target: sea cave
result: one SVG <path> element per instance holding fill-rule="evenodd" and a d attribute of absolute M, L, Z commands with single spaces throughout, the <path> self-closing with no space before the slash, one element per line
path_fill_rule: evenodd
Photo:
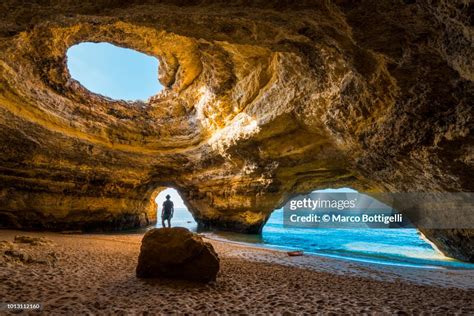
<path fill-rule="evenodd" d="M 0 227 L 14 230 L 93 233 L 123 231 L 159 225 L 156 196 L 167 188 L 176 189 L 198 226 L 218 231 L 259 234 L 273 212 L 295 196 L 329 188 L 352 188 L 360 192 L 473 192 L 473 115 L 474 85 L 472 4 L 466 1 L 292 1 L 144 1 L 132 2 L 95 0 L 78 3 L 71 1 L 33 1 L 25 5 L 13 0 L 1 3 L 0 27 Z M 117 92 L 132 92 L 132 85 L 148 89 L 144 97 L 128 94 L 114 96 L 92 90 L 75 70 L 91 71 L 69 62 L 80 45 L 111 46 L 149 58 L 148 74 L 132 78 L 133 69 L 117 61 L 115 76 L 130 76 L 130 86 L 120 87 Z M 465 262 L 474 262 L 474 227 L 422 230 L 423 236 L 446 256 Z"/>

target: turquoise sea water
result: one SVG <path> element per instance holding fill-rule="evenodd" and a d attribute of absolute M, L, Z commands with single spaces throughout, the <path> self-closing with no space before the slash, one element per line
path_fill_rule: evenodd
<path fill-rule="evenodd" d="M 320 229 L 298 228 L 284 228 L 283 223 L 283 209 L 274 211 L 263 229 L 262 236 L 223 232 L 205 232 L 213 237 L 231 241 L 251 244 L 257 246 L 287 250 L 303 250 L 307 253 L 350 260 L 369 262 L 381 264 L 399 265 L 426 268 L 474 269 L 474 264 L 465 263 L 445 257 L 431 246 L 432 245 L 423 239 L 416 229 Z M 197 225 L 192 216 L 186 209 L 177 208 L 171 225 L 185 227 L 193 231 L 197 231 Z"/>

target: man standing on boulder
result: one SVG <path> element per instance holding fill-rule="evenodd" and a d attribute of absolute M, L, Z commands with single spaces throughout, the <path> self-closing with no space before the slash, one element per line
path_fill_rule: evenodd
<path fill-rule="evenodd" d="M 170 221 L 173 216 L 174 210 L 174 205 L 172 201 L 170 199 L 170 195 L 166 195 L 166 201 L 163 202 L 161 215 L 162 219 L 162 226 L 165 227 L 166 227 L 165 222 L 166 219 L 168 222 L 168 227 L 171 227 L 171 225 Z"/>

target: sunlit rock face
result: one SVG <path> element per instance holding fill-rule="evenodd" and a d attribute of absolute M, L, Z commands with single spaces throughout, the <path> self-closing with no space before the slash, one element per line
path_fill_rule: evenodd
<path fill-rule="evenodd" d="M 229 3 L 225 1 L 144 1 L 143 5 L 99 0 L 78 2 L 57 0 L 45 5 L 5 1 L 1 3 L 0 45 L 0 222 L 7 227 L 54 229 L 121 229 L 146 225 L 156 222 L 154 198 L 163 186 L 173 186 L 179 190 L 197 221 L 204 226 L 246 232 L 259 232 L 272 210 L 293 195 L 321 188 L 344 186 L 366 191 L 473 191 L 472 109 L 473 91 L 472 8 L 467 1 L 381 1 L 250 1 Z M 92 94 L 71 78 L 66 67 L 66 51 L 71 45 L 86 42 L 109 42 L 157 57 L 160 61 L 159 79 L 166 89 L 145 103 L 127 103 Z M 424 233 L 447 254 L 473 261 L 473 230 L 462 230 L 458 239 L 449 231 L 433 231 Z"/>

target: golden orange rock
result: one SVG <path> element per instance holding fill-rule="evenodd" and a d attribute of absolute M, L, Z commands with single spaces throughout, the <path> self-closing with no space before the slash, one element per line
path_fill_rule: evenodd
<path fill-rule="evenodd" d="M 12 0 L 1 3 L 0 40 L 0 219 L 2 226 L 59 230 L 120 229 L 147 225 L 157 221 L 153 199 L 163 187 L 172 186 L 179 190 L 197 221 L 204 226 L 258 233 L 271 212 L 293 195 L 321 188 L 346 186 L 366 191 L 473 191 L 472 116 L 474 52 L 472 48 L 473 29 L 469 19 L 472 6 L 460 0 L 428 4 L 423 1 L 310 1 L 287 3 L 276 1 L 233 2 L 221 1 L 145 1 L 141 4 L 98 0 L 77 3 L 72 1 L 22 2 Z M 155 56 L 161 60 L 159 76 L 166 89 L 146 102 L 127 103 L 92 94 L 71 78 L 67 70 L 65 52 L 71 46 L 83 41 L 108 42 Z M 472 230 L 457 231 L 429 231 L 424 233 L 447 254 L 461 259 L 474 261 L 474 235 Z"/>

